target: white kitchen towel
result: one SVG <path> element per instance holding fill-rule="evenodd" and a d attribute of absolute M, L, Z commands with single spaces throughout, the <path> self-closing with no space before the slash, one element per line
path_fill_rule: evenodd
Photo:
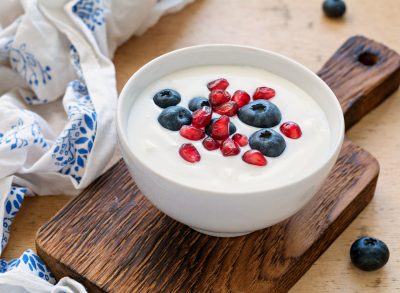
<path fill-rule="evenodd" d="M 114 68 L 111 59 L 117 47 L 131 36 L 141 34 L 164 14 L 177 11 L 193 0 L 2 0 L 0 11 L 0 221 L 1 253 L 7 244 L 12 220 L 19 210 L 25 196 L 36 195 L 77 194 L 103 172 L 115 158 L 116 135 L 114 122 L 117 94 Z M 0 262 L 0 288 L 15 288 L 3 292 L 62 292 L 51 284 L 56 282 L 46 267 L 32 251 L 28 250 L 18 259 Z M 66 287 L 65 292 L 84 292 L 67 279 L 58 283 L 58 287 Z M 47 286 L 39 287 L 44 282 L 35 279 L 45 279 Z M 17 281 L 24 277 L 30 276 L 30 280 Z"/>

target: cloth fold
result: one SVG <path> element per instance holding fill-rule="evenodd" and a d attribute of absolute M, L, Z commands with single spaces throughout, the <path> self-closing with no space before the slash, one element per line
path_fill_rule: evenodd
<path fill-rule="evenodd" d="M 115 152 L 116 138 L 114 119 L 117 98 L 115 70 L 111 59 L 117 47 L 131 36 L 140 34 L 157 22 L 162 15 L 177 11 L 194 0 L 3 0 L 0 12 L 0 219 L 1 253 L 7 245 L 12 221 L 26 196 L 66 194 L 76 195 L 116 161 L 118 157 Z M 20 258 L 9 262 L 3 261 L 0 265 L 0 288 L 14 288 L 3 292 L 85 292 L 68 278 L 54 286 L 54 281 L 39 268 L 48 269 L 32 251 L 27 250 Z M 36 285 L 43 281 L 47 283 L 48 287 Z"/>

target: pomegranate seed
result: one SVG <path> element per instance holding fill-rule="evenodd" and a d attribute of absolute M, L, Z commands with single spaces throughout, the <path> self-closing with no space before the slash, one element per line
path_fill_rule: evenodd
<path fill-rule="evenodd" d="M 211 135 L 214 139 L 221 140 L 227 139 L 229 136 L 229 126 L 230 120 L 228 116 L 223 115 L 218 119 L 211 125 Z"/>
<path fill-rule="evenodd" d="M 239 146 L 243 147 L 247 145 L 248 145 L 248 137 L 244 135 L 237 133 L 233 135 L 232 138 L 235 142 L 239 144 Z"/>
<path fill-rule="evenodd" d="M 203 146 L 208 150 L 210 151 L 218 149 L 220 147 L 220 143 L 216 140 L 215 140 L 211 137 L 206 137 L 202 142 Z"/>
<path fill-rule="evenodd" d="M 218 89 L 223 90 L 224 90 L 229 86 L 229 82 L 225 79 L 224 78 L 220 78 L 220 79 L 215 80 L 208 83 L 207 86 L 210 91 L 213 91 Z"/>
<path fill-rule="evenodd" d="M 222 104 L 218 106 L 214 107 L 214 111 L 219 114 L 221 115 L 225 115 L 231 117 L 236 115 L 238 111 L 238 106 L 236 102 L 230 101 L 229 102 Z"/>
<path fill-rule="evenodd" d="M 200 154 L 197 150 L 193 144 L 189 143 L 188 144 L 184 144 L 180 147 L 179 152 L 180 156 L 185 160 L 191 163 L 199 162 L 201 158 Z"/>
<path fill-rule="evenodd" d="M 274 97 L 275 95 L 275 90 L 271 88 L 267 87 L 258 87 L 254 93 L 253 95 L 253 99 L 256 100 L 261 99 L 268 100 Z"/>
<path fill-rule="evenodd" d="M 242 160 L 249 164 L 260 166 L 264 166 L 267 165 L 267 161 L 265 157 L 260 151 L 256 150 L 249 150 L 245 152 L 242 157 Z"/>
<path fill-rule="evenodd" d="M 223 90 L 218 89 L 211 92 L 210 91 L 209 98 L 210 102 L 213 106 L 217 106 L 225 103 L 229 101 L 230 101 L 231 97 L 229 93 L 228 92 Z"/>
<path fill-rule="evenodd" d="M 183 125 L 180 130 L 179 132 L 181 136 L 190 140 L 199 140 L 205 137 L 205 133 L 204 130 L 197 128 L 193 126 L 185 125 Z"/>
<path fill-rule="evenodd" d="M 236 90 L 232 97 L 232 101 L 236 102 L 239 108 L 240 108 L 249 103 L 250 101 L 250 96 L 247 92 L 240 90 Z"/>
<path fill-rule="evenodd" d="M 228 138 L 229 139 L 224 140 L 221 145 L 220 148 L 223 155 L 224 156 L 234 156 L 239 154 L 240 152 L 240 146 L 234 141 L 232 139 Z"/>
<path fill-rule="evenodd" d="M 198 128 L 206 127 L 210 123 L 212 116 L 212 111 L 210 107 L 205 106 L 201 108 L 192 113 L 192 125 Z"/>
<path fill-rule="evenodd" d="M 286 136 L 292 139 L 297 139 L 301 137 L 302 133 L 302 132 L 299 125 L 297 123 L 289 121 L 284 123 L 280 126 L 280 131 Z"/>

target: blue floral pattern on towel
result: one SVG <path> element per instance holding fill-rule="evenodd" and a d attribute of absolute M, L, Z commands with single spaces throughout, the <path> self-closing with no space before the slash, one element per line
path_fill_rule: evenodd
<path fill-rule="evenodd" d="M 74 92 L 75 99 L 69 103 L 67 110 L 69 122 L 55 143 L 52 155 L 55 162 L 55 165 L 59 167 L 59 172 L 63 174 L 68 175 L 75 179 L 78 184 L 81 181 L 87 159 L 91 152 L 95 138 L 97 127 L 97 120 L 96 113 L 85 84 L 78 80 L 74 80 L 69 84 L 70 90 Z"/>
<path fill-rule="evenodd" d="M 32 145 L 36 144 L 40 146 L 46 150 L 49 146 L 41 131 L 41 128 L 37 120 L 30 124 L 25 124 L 23 119 L 19 118 L 11 127 L 9 131 L 5 133 L 0 133 L 0 145 L 5 144 L 10 146 L 10 150 L 19 149 Z"/>
<path fill-rule="evenodd" d="M 105 23 L 104 12 L 104 6 L 102 0 L 79 0 L 76 4 L 72 6 L 72 12 L 80 18 L 91 31 L 95 31 L 96 27 L 101 26 Z"/>
<path fill-rule="evenodd" d="M 26 103 L 30 105 L 39 105 L 48 103 L 48 100 L 46 99 L 39 99 L 39 98 L 32 90 L 25 88 L 22 88 L 18 89 L 19 94 L 21 95 Z"/>
<path fill-rule="evenodd" d="M 12 47 L 10 51 L 10 56 L 9 56 L 12 67 L 23 77 L 30 86 L 39 86 L 40 84 L 44 85 L 52 79 L 51 73 L 51 69 L 49 65 L 44 66 L 37 60 L 33 54 L 27 51 L 27 45 L 24 43 L 17 48 Z"/>
<path fill-rule="evenodd" d="M 13 259 L 8 262 L 0 258 L 0 273 L 4 273 L 11 270 L 15 269 L 22 270 L 27 270 L 34 273 L 39 277 L 51 283 L 51 284 L 55 284 L 56 282 L 55 278 L 47 267 L 42 261 L 32 250 L 28 249 L 17 259 Z"/>
<path fill-rule="evenodd" d="M 47 98 L 46 100 L 45 98 L 42 102 L 36 95 L 31 95 L 33 96 L 25 96 L 24 99 L 27 104 L 32 105 L 44 104 L 48 102 Z"/>
<path fill-rule="evenodd" d="M 13 220 L 15 216 L 18 212 L 24 199 L 25 194 L 27 193 L 27 189 L 22 187 L 18 187 L 12 186 L 4 204 L 4 208 L 3 229 L 3 233 L 1 243 L 1 251 L 3 251 L 8 242 L 10 231 L 11 225 Z M 1 266 L 0 269 L 1 271 Z"/>
<path fill-rule="evenodd" d="M 8 38 L 7 38 L 0 40 L 0 60 L 9 60 L 9 56 L 12 45 L 14 41 L 14 37 L 10 37 Z"/>
<path fill-rule="evenodd" d="M 84 80 L 83 73 L 80 62 L 80 58 L 79 54 L 76 49 L 74 45 L 70 44 L 69 48 L 71 59 L 71 61 L 72 65 L 79 77 L 82 81 Z"/>

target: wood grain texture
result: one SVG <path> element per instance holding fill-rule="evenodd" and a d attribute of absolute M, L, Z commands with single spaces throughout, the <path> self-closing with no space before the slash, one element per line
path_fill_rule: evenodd
<path fill-rule="evenodd" d="M 341 104 L 345 117 L 345 123 L 347 130 L 357 122 L 367 113 L 373 109 L 398 88 L 400 81 L 400 57 L 395 51 L 391 50 L 385 46 L 361 36 L 355 36 L 348 39 L 331 58 L 327 61 L 318 74 L 331 88 L 340 99 Z"/>
<path fill-rule="evenodd" d="M 37 251 L 58 278 L 67 274 L 81 281 L 93 292 L 144 292 L 155 291 L 160 292 L 183 291 L 285 292 L 300 278 L 333 241 L 365 207 L 373 196 L 379 171 L 378 162 L 370 155 L 346 139 L 338 161 L 320 192 L 304 209 L 288 220 L 272 227 L 246 236 L 230 239 L 216 238 L 202 235 L 162 214 L 146 200 L 130 177 L 122 161 L 95 182 L 81 195 L 76 198 L 40 229 L 37 239 Z M 373 107 L 366 104 L 380 102 L 389 95 L 382 86 L 398 87 L 399 81 L 393 70 L 382 71 L 380 82 L 364 82 L 362 87 L 352 87 L 342 90 L 343 83 L 332 83 L 331 87 L 337 95 L 343 107 L 347 121 L 350 113 L 357 113 L 358 119 Z M 346 78 L 356 80 L 361 75 L 366 78 L 366 72 L 378 64 L 368 67 L 355 60 L 348 62 L 348 56 L 353 56 L 355 48 L 380 47 L 374 42 L 362 37 L 356 37 L 347 41 L 335 54 L 336 63 L 348 68 Z M 331 82 L 343 77 L 342 70 L 331 71 L 323 67 L 319 74 Z M 379 53 L 388 63 L 397 62 L 399 56 L 381 45 Z M 372 100 L 367 97 L 370 92 L 383 92 Z M 357 111 L 353 111 L 352 105 L 357 105 Z M 332 58 L 325 66 L 333 64 Z"/>
<path fill-rule="evenodd" d="M 365 206 L 373 195 L 379 168 L 374 158 L 347 140 L 336 165 L 327 182 L 313 201 L 299 213 L 279 225 L 238 238 L 219 238 L 203 235 L 175 221 L 158 211 L 141 193 L 128 174 L 125 164 L 121 161 L 83 193 L 64 208 L 48 223 L 40 229 L 37 239 L 37 252 L 58 278 L 69 275 L 84 283 L 91 292 L 210 292 L 225 292 L 231 290 L 235 292 L 284 292 L 291 287 L 317 258 Z"/>
<path fill-rule="evenodd" d="M 163 17 L 157 24 L 140 37 L 134 37 L 118 49 L 114 61 L 116 69 L 118 87 L 119 91 L 134 72 L 148 61 L 168 51 L 190 45 L 210 43 L 233 43 L 254 46 L 278 52 L 298 61 L 315 71 L 329 58 L 337 47 L 350 36 L 361 33 L 382 43 L 399 52 L 400 46 L 399 30 L 400 22 L 398 0 L 354 0 L 346 2 L 347 10 L 344 19 L 336 20 L 325 18 L 321 11 L 321 0 L 294 1 L 280 0 L 252 0 L 243 5 L 243 0 L 196 0 L 196 2 L 178 13 Z M 293 287 L 290 292 L 302 293 L 361 292 L 365 293 L 386 292 L 394 292 L 400 289 L 400 279 L 398 275 L 400 268 L 400 230 L 393 228 L 400 224 L 398 213 L 400 206 L 399 196 L 400 184 L 400 157 L 398 153 L 400 146 L 400 137 L 392 135 L 399 132 L 398 118 L 400 111 L 400 91 L 396 91 L 392 96 L 360 121 L 347 132 L 352 141 L 370 152 L 378 159 L 381 168 L 375 198 Z M 35 231 L 69 201 L 69 197 L 64 196 L 26 197 L 22 208 L 12 223 L 10 242 L 1 256 L 7 259 L 19 257 L 26 248 L 35 248 Z M 388 244 L 392 254 L 391 260 L 383 269 L 372 273 L 365 273 L 354 268 L 349 261 L 348 254 L 349 247 L 356 237 L 367 234 L 381 238 Z"/>

